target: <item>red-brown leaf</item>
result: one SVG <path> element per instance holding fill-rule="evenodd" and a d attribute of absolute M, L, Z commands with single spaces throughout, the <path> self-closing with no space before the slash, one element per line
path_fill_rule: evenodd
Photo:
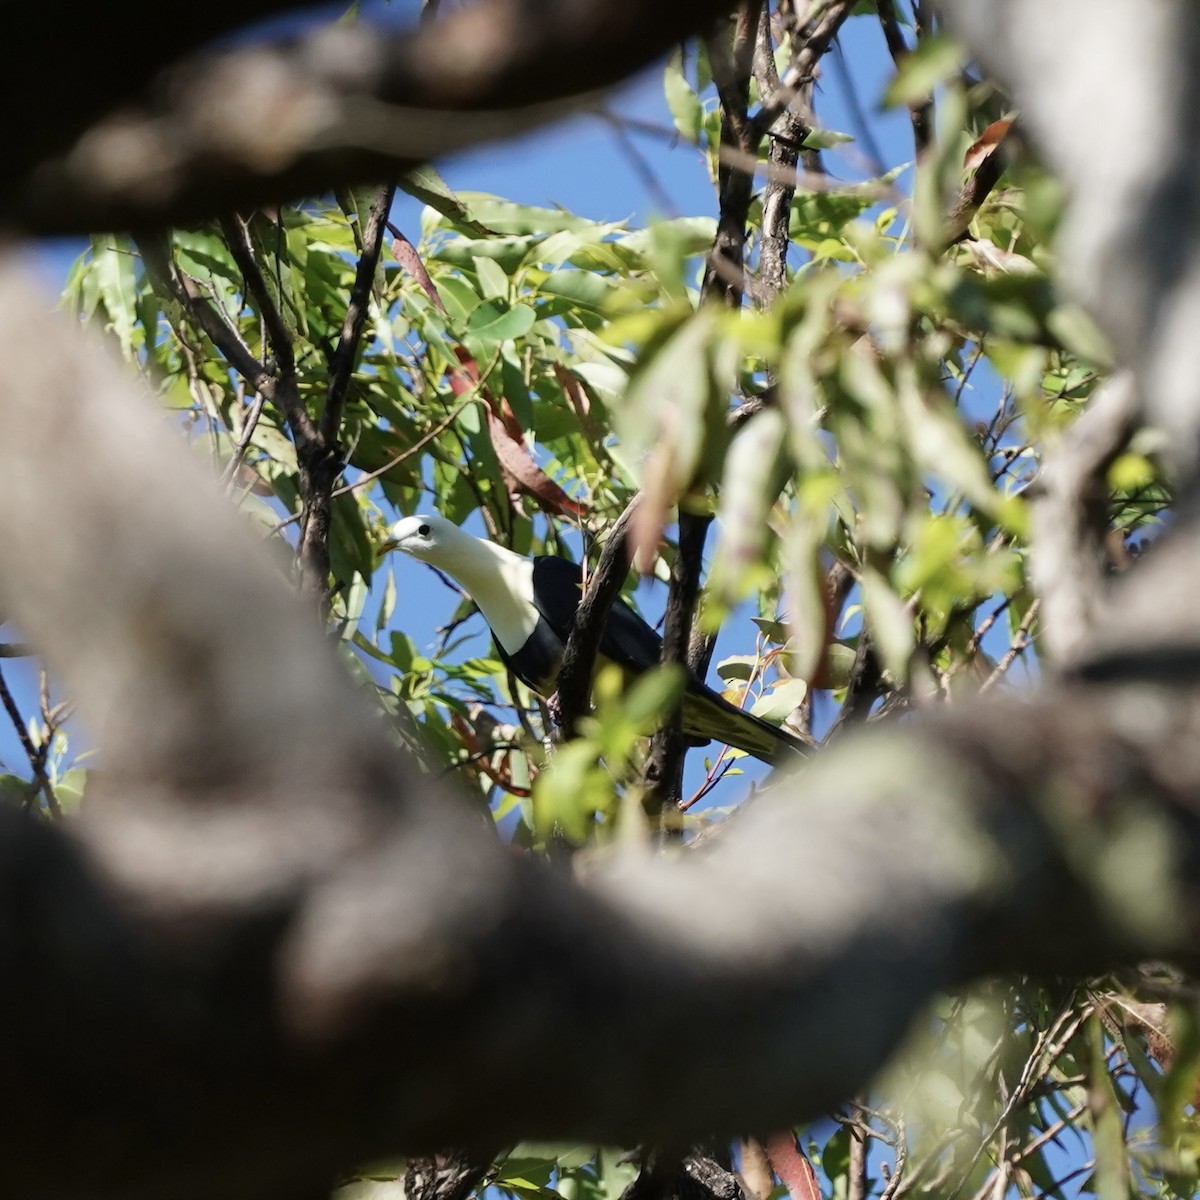
<path fill-rule="evenodd" d="M 491 442 L 510 491 L 531 495 L 545 511 L 576 517 L 584 516 L 587 510 L 585 506 L 571 499 L 559 485 L 547 475 L 531 456 L 522 439 L 513 437 L 503 420 L 489 406 L 488 413 L 488 426 Z"/>
<path fill-rule="evenodd" d="M 821 1194 L 812 1165 L 799 1147 L 794 1136 L 788 1132 L 773 1135 L 766 1139 L 766 1150 L 773 1170 L 787 1189 L 791 1200 L 821 1200 Z"/>
<path fill-rule="evenodd" d="M 443 302 L 415 247 L 396 227 L 389 224 L 389 229 L 393 237 L 391 248 L 393 256 L 401 267 L 420 284 L 435 306 L 443 313 L 447 311 Z"/>
<path fill-rule="evenodd" d="M 590 400 L 585 389 L 579 379 L 560 364 L 554 363 L 553 368 L 554 374 L 576 414 L 582 421 L 589 417 L 590 411 Z"/>
<path fill-rule="evenodd" d="M 487 404 L 489 436 L 510 493 L 515 501 L 521 494 L 531 495 L 545 511 L 575 517 L 586 516 L 587 508 L 567 495 L 559 485 L 547 475 L 531 456 L 524 442 L 524 432 L 506 400 L 497 397 L 486 385 L 480 386 L 481 375 L 475 358 L 462 346 L 454 348 L 461 367 L 449 373 L 449 382 L 456 395 L 462 395 L 477 387 Z"/>
<path fill-rule="evenodd" d="M 1005 118 L 991 123 L 968 149 L 964 157 L 964 169 L 976 168 L 995 151 L 1005 138 L 1014 124 L 1014 118 Z"/>

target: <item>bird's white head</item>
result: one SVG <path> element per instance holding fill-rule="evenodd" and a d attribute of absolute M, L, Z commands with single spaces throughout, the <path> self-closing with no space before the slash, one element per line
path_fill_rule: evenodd
<path fill-rule="evenodd" d="M 397 549 L 419 560 L 437 565 L 441 563 L 464 538 L 470 537 L 447 519 L 438 515 L 427 515 L 419 514 L 401 519 L 392 526 L 384 550 Z"/>
<path fill-rule="evenodd" d="M 440 515 L 416 515 L 401 519 L 392 526 L 382 551 L 397 549 L 448 574 L 458 581 L 478 605 L 500 644 L 512 653 L 522 647 L 538 623 L 538 611 L 532 601 L 532 560 L 487 540 L 475 537 Z"/>

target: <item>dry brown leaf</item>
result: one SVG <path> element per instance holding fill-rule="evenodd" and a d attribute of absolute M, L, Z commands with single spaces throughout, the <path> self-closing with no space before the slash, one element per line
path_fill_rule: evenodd
<path fill-rule="evenodd" d="M 977 167 L 995 151 L 1008 134 L 1014 124 L 1014 118 L 1003 118 L 988 125 L 977 140 L 969 147 L 964 156 L 964 168 L 969 170 Z"/>

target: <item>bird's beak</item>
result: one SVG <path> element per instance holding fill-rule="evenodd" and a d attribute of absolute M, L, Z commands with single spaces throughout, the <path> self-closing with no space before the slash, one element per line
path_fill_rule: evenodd
<path fill-rule="evenodd" d="M 380 559 L 389 552 L 397 548 L 399 544 L 394 538 L 388 538 L 376 549 L 376 559 Z"/>

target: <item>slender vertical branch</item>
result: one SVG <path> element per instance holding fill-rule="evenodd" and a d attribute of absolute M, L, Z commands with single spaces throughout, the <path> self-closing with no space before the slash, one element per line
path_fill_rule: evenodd
<path fill-rule="evenodd" d="M 756 301 L 761 308 L 768 308 L 786 285 L 786 259 L 790 243 L 789 224 L 791 205 L 795 190 L 795 171 L 803 142 L 809 131 L 807 123 L 789 106 L 782 111 L 768 130 L 768 169 L 763 192 L 763 212 Z M 773 96 L 780 87 L 780 80 L 775 66 L 774 47 L 768 17 L 770 0 L 764 0 L 763 14 L 758 27 L 754 58 L 754 72 L 760 96 Z"/>
<path fill-rule="evenodd" d="M 731 43 L 726 45 L 723 29 L 707 38 L 710 62 L 721 105 L 721 144 L 745 155 L 755 151 L 757 136 L 748 114 L 750 86 L 760 21 L 766 17 L 760 0 L 744 0 L 736 12 Z M 718 228 L 702 286 L 701 303 L 718 301 L 735 308 L 742 304 L 747 225 L 753 190 L 753 173 L 722 156 L 719 174 L 719 205 Z M 663 663 L 687 663 L 710 515 L 693 513 L 681 502 L 677 554 L 672 567 L 663 638 Z M 650 808 L 661 811 L 682 798 L 682 776 L 686 748 L 677 707 L 653 739 L 643 775 Z"/>
<path fill-rule="evenodd" d="M 600 642 L 609 612 L 619 593 L 628 570 L 630 555 L 628 544 L 630 526 L 640 499 L 636 495 L 609 532 L 596 567 L 590 575 L 566 644 L 556 686 L 557 705 L 556 716 L 564 738 L 573 737 L 577 719 L 587 710 L 592 675 Z"/>
<path fill-rule="evenodd" d="M 662 659 L 664 663 L 685 663 L 688 654 L 693 617 L 699 593 L 701 568 L 705 541 L 712 518 L 710 514 L 698 514 L 680 510 L 677 553 L 672 568 L 664 628 Z M 661 810 L 681 797 L 682 771 L 686 748 L 677 710 L 654 737 L 644 773 L 644 780 L 649 790 L 651 807 Z"/>
<path fill-rule="evenodd" d="M 362 233 L 362 249 L 338 344 L 331 358 L 325 406 L 320 423 L 320 431 L 327 445 L 333 447 L 338 437 L 349 386 L 369 308 L 370 293 L 377 273 L 382 247 L 382 237 L 395 193 L 395 185 L 389 184 L 380 188 L 371 206 Z"/>
<path fill-rule="evenodd" d="M 706 39 L 710 63 L 721 106 L 721 144 L 743 154 L 755 154 L 757 135 L 748 115 L 749 89 L 761 10 L 759 0 L 745 0 L 736 13 L 732 45 L 727 47 L 721 32 Z M 720 297 L 735 308 L 741 303 L 747 216 L 753 189 L 753 173 L 722 156 L 718 177 L 719 207 L 718 228 L 702 287 L 703 298 Z"/>
<path fill-rule="evenodd" d="M 806 33 L 782 77 L 776 90 L 769 98 L 765 97 L 753 120 L 754 129 L 759 134 L 765 133 L 782 113 L 802 95 L 801 89 L 806 85 L 811 85 L 817 64 L 853 11 L 857 0 L 831 0 L 818 18 L 806 29 Z"/>
<path fill-rule="evenodd" d="M 899 25 L 896 14 L 895 0 L 875 0 L 880 25 L 890 54 L 896 67 L 900 68 L 910 51 Z M 932 144 L 934 128 L 934 116 L 932 95 L 909 103 L 908 107 L 917 158 L 921 158 Z"/>
<path fill-rule="evenodd" d="M 331 356 L 325 402 L 314 436 L 297 442 L 301 497 L 303 505 L 298 550 L 302 579 L 307 590 L 318 597 L 323 614 L 328 612 L 330 559 L 329 542 L 332 519 L 332 494 L 344 467 L 339 438 L 349 387 L 369 308 L 370 295 L 378 267 L 382 245 L 382 237 L 394 193 L 394 184 L 380 187 L 362 232 L 362 248 L 338 343 Z"/>

